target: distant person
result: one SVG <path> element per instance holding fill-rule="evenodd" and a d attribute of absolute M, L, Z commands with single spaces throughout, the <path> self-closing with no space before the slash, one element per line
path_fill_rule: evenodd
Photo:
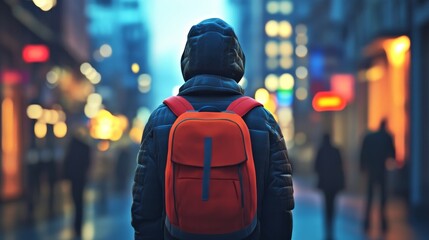
<path fill-rule="evenodd" d="M 371 207 L 373 198 L 374 188 L 379 186 L 380 196 L 380 207 L 381 227 L 383 232 L 386 232 L 388 227 L 385 210 L 387 198 L 387 194 L 386 177 L 387 173 L 386 164 L 389 159 L 395 159 L 395 150 L 393 138 L 386 128 L 387 124 L 387 120 L 382 120 L 378 131 L 372 133 L 368 133 L 364 138 L 360 155 L 360 163 L 361 171 L 368 174 L 367 197 L 364 220 L 364 230 L 368 232 L 370 225 Z"/>
<path fill-rule="evenodd" d="M 324 193 L 325 215 L 325 229 L 326 239 L 333 239 L 333 232 L 334 226 L 333 226 L 335 211 L 335 200 L 337 195 L 345 186 L 343 166 L 341 155 L 339 149 L 332 144 L 330 134 L 324 134 L 322 141 L 318 149 L 315 161 L 315 171 L 318 177 L 317 187 Z"/>
<path fill-rule="evenodd" d="M 74 223 L 73 227 L 76 237 L 81 237 L 81 233 L 83 220 L 84 206 L 83 195 L 85 186 L 87 182 L 88 175 L 88 171 L 90 166 L 91 158 L 91 149 L 89 144 L 85 140 L 86 130 L 83 128 L 79 128 L 73 135 L 70 141 L 67 149 L 64 161 L 64 172 L 66 179 L 70 180 L 71 186 L 72 199 L 74 204 Z"/>
<path fill-rule="evenodd" d="M 48 199 L 48 203 L 49 217 L 53 217 L 55 209 L 54 202 L 55 204 L 55 186 L 57 179 L 57 162 L 55 158 L 55 137 L 53 133 L 53 129 L 52 125 L 48 125 L 48 133 L 45 138 L 40 151 L 41 173 L 45 175 L 47 181 L 47 185 L 49 188 Z"/>
<path fill-rule="evenodd" d="M 191 28 L 187 36 L 187 42 L 181 58 L 181 67 L 184 83 L 179 90 L 178 97 L 169 98 L 152 113 L 145 127 L 138 155 L 138 164 L 135 173 L 133 190 L 132 221 L 136 240 L 189 239 L 245 239 L 284 240 L 291 239 L 292 231 L 292 210 L 294 206 L 292 171 L 284 138 L 279 126 L 272 115 L 253 99 L 244 96 L 244 91 L 238 83 L 244 75 L 245 57 L 233 28 L 221 19 L 213 18 L 204 20 Z M 186 110 L 192 108 L 197 110 L 200 116 L 209 110 L 206 117 L 231 113 L 225 112 L 232 102 L 237 109 L 241 107 L 243 116 L 238 114 L 208 121 L 189 121 L 194 126 L 183 132 L 182 137 L 195 137 L 195 142 L 181 141 L 174 138 L 174 143 L 187 145 L 172 153 L 185 157 L 179 157 L 181 169 L 171 168 L 180 164 L 168 161 L 169 133 L 179 114 L 190 116 Z M 234 115 L 238 121 L 229 121 L 231 128 L 236 130 L 229 132 L 233 137 L 250 132 L 250 141 L 247 135 L 232 143 L 224 130 L 216 131 L 219 125 L 225 126 L 228 121 L 221 121 Z M 204 159 L 204 174 L 200 171 L 191 176 L 195 169 L 188 167 L 201 164 Z M 198 134 L 185 133 L 207 130 L 205 137 L 198 139 Z M 164 197 L 168 194 L 180 194 L 186 201 L 179 199 Z M 250 156 L 244 153 L 245 149 L 252 152 L 254 165 L 249 164 Z M 182 104 L 170 105 L 169 99 L 181 99 Z M 210 177 L 228 173 L 232 176 L 222 178 Z M 231 214 L 231 222 L 222 221 L 227 214 Z M 210 208 L 212 203 L 222 203 L 222 207 Z M 169 184 L 171 179 L 179 184 L 176 192 L 173 191 L 177 185 Z M 256 183 L 247 184 L 256 174 Z M 223 231 L 235 227 L 237 231 Z M 239 126 L 248 129 L 238 131 Z M 248 204 L 249 199 L 258 200 Z M 228 172 L 223 169 L 231 165 Z M 217 165 L 211 165 L 212 158 Z M 205 203 L 207 207 L 197 208 Z M 195 127 L 199 122 L 203 127 Z M 191 151 L 193 145 L 197 151 Z M 165 216 L 169 209 L 170 216 Z M 209 211 L 213 214 L 203 214 Z M 215 231 L 213 226 L 219 226 Z M 193 230 L 183 230 L 186 227 Z M 209 128 L 206 124 L 213 124 Z M 216 136 L 216 132 L 223 133 Z M 181 164 L 185 162 L 192 165 Z M 244 188 L 243 185 L 252 187 Z M 247 224 L 249 217 L 251 222 Z"/>

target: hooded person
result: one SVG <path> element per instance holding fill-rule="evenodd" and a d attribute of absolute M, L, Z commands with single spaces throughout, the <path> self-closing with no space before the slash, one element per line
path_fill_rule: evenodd
<path fill-rule="evenodd" d="M 231 102 L 243 96 L 244 92 L 238 83 L 244 75 L 245 57 L 234 31 L 230 25 L 218 18 L 211 18 L 192 26 L 187 37 L 187 42 L 181 58 L 181 69 L 185 83 L 180 87 L 178 95 L 186 99 L 196 111 L 208 107 L 217 111 L 225 111 Z M 249 129 L 256 173 L 257 197 L 257 224 L 253 231 L 246 239 L 290 239 L 292 234 L 292 210 L 294 206 L 292 179 L 292 170 L 283 136 L 278 125 L 271 114 L 264 107 L 255 107 L 242 117 Z M 174 239 L 165 228 L 166 212 L 164 190 L 165 172 L 167 156 L 169 132 L 176 118 L 174 114 L 165 104 L 161 104 L 158 108 L 153 111 L 145 127 L 137 158 L 138 162 L 133 185 L 132 224 L 135 231 L 135 239 Z M 211 236 L 207 239 L 216 239 Z"/>

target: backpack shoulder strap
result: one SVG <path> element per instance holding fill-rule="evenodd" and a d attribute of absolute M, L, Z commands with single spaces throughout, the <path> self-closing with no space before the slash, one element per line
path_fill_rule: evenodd
<path fill-rule="evenodd" d="M 259 106 L 263 106 L 263 105 L 254 99 L 250 97 L 246 96 L 244 96 L 235 100 L 228 106 L 227 111 L 231 111 L 241 116 L 242 117 L 254 108 Z"/>
<path fill-rule="evenodd" d="M 183 97 L 179 96 L 171 96 L 163 101 L 163 102 L 177 117 L 186 112 L 187 111 L 193 111 L 194 109 L 192 105 Z"/>

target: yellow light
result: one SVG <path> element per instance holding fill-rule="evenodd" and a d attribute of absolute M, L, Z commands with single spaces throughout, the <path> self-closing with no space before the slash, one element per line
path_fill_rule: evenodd
<path fill-rule="evenodd" d="M 87 103 L 91 105 L 100 106 L 102 103 L 102 96 L 100 94 L 96 93 L 90 93 L 92 94 L 88 95 L 87 99 Z"/>
<path fill-rule="evenodd" d="M 84 112 L 87 117 L 90 118 L 91 118 L 95 117 L 100 109 L 100 106 L 96 105 L 86 104 L 84 108 Z"/>
<path fill-rule="evenodd" d="M 47 133 L 47 127 L 46 123 L 39 121 L 38 120 L 35 124 L 34 129 L 35 136 L 40 139 L 45 137 Z"/>
<path fill-rule="evenodd" d="M 284 38 L 289 38 L 292 34 L 292 27 L 290 23 L 291 22 L 285 21 L 281 21 L 279 25 L 279 35 Z"/>
<path fill-rule="evenodd" d="M 365 76 L 367 80 L 373 82 L 378 81 L 382 79 L 384 75 L 384 70 L 382 66 L 378 65 L 374 65 L 366 71 Z"/>
<path fill-rule="evenodd" d="M 394 39 L 385 40 L 384 44 L 383 42 L 383 47 L 386 51 L 387 57 L 390 63 L 395 66 L 399 66 L 403 64 L 405 61 L 406 56 L 405 55 L 408 50 L 409 50 L 410 46 L 410 41 L 409 37 L 404 35 Z"/>
<path fill-rule="evenodd" d="M 282 57 L 280 61 L 280 65 L 283 69 L 287 69 L 285 70 L 289 69 L 293 67 L 293 59 L 290 57 Z"/>
<path fill-rule="evenodd" d="M 27 116 L 31 119 L 38 119 L 42 116 L 43 112 L 43 108 L 40 105 L 34 104 L 27 106 Z"/>
<path fill-rule="evenodd" d="M 265 26 L 265 31 L 268 37 L 274 37 L 278 35 L 279 33 L 279 24 L 278 22 L 274 20 L 271 20 L 267 22 Z"/>
<path fill-rule="evenodd" d="M 326 97 L 318 99 L 317 103 L 318 105 L 319 106 L 323 108 L 324 107 L 336 106 L 341 105 L 342 100 L 338 97 L 333 96 L 331 97 Z"/>
<path fill-rule="evenodd" d="M 255 100 L 256 100 L 262 104 L 266 104 L 269 100 L 270 96 L 269 92 L 264 88 L 260 88 L 256 90 L 255 95 Z"/>
<path fill-rule="evenodd" d="M 110 57 L 112 54 L 112 50 L 111 46 L 107 44 L 103 44 L 100 48 L 100 55 L 105 58 Z"/>
<path fill-rule="evenodd" d="M 43 11 L 48 11 L 52 9 L 56 4 L 56 0 L 33 0 L 33 3 Z"/>
<path fill-rule="evenodd" d="M 293 47 L 291 42 L 289 41 L 282 41 L 280 45 L 280 51 L 281 55 L 286 56 L 291 56 L 293 52 Z"/>
<path fill-rule="evenodd" d="M 270 91 L 272 92 L 277 91 L 279 85 L 279 81 L 277 75 L 273 74 L 270 74 L 266 76 L 265 81 L 265 88 Z"/>
<path fill-rule="evenodd" d="M 58 138 L 62 138 L 66 136 L 67 132 L 67 125 L 63 122 L 57 122 L 53 127 L 53 131 L 55 136 Z"/>
<path fill-rule="evenodd" d="M 90 133 L 93 138 L 106 140 L 111 138 L 113 127 L 113 115 L 105 109 L 101 109 L 103 110 L 98 111 L 97 115 L 93 118 L 91 120 L 91 126 Z"/>
<path fill-rule="evenodd" d="M 302 101 L 306 99 L 307 99 L 308 95 L 308 93 L 307 89 L 303 87 L 299 87 L 298 89 L 297 87 L 295 94 L 297 99 Z"/>
<path fill-rule="evenodd" d="M 269 112 L 275 116 L 276 116 L 275 114 L 277 107 L 277 100 L 275 96 L 276 95 L 270 94 L 267 101 L 264 105 L 264 106 Z M 275 120 L 278 121 L 278 119 Z"/>
<path fill-rule="evenodd" d="M 284 73 L 286 74 L 282 74 L 279 79 L 279 85 L 280 89 L 284 89 L 288 90 L 293 88 L 294 86 L 294 79 L 292 75 L 288 73 Z"/>
<path fill-rule="evenodd" d="M 85 62 L 80 65 L 80 70 L 82 74 L 86 75 L 90 73 L 93 69 L 91 65 L 87 62 Z"/>
<path fill-rule="evenodd" d="M 277 43 L 278 42 L 272 41 L 268 41 L 265 46 L 265 52 L 267 56 L 272 57 L 276 57 L 279 53 L 279 47 Z"/>
<path fill-rule="evenodd" d="M 124 115 L 118 115 L 117 117 L 119 121 L 119 126 L 121 130 L 124 130 L 128 128 L 129 123 L 128 118 Z"/>
<path fill-rule="evenodd" d="M 134 62 L 131 66 L 131 69 L 133 73 L 138 73 L 140 71 L 140 67 L 139 64 L 135 63 Z"/>
<path fill-rule="evenodd" d="M 142 128 L 134 127 L 130 130 L 130 131 L 129 135 L 132 141 L 134 141 L 136 143 L 140 143 L 141 141 L 142 134 L 143 130 Z"/>
<path fill-rule="evenodd" d="M 117 141 L 122 137 L 123 131 L 122 131 L 119 129 L 114 129 L 112 132 L 110 139 L 110 140 L 115 141 Z"/>
<path fill-rule="evenodd" d="M 100 83 L 102 78 L 100 73 L 96 72 L 95 73 L 89 76 L 88 75 L 88 80 L 93 84 L 95 85 L 96 84 Z"/>

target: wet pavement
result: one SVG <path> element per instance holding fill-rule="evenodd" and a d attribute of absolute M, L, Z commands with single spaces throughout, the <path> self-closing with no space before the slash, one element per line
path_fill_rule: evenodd
<path fill-rule="evenodd" d="M 420 222 L 414 222 L 410 220 L 405 203 L 399 199 L 390 199 L 387 206 L 387 213 L 389 221 L 389 231 L 383 236 L 378 229 L 379 225 L 377 221 L 377 210 L 372 211 L 374 222 L 368 235 L 361 230 L 364 205 L 363 197 L 345 192 L 339 195 L 335 223 L 334 239 L 348 239 L 353 240 L 368 239 L 405 240 L 412 239 L 420 240 L 427 239 L 429 231 L 424 229 L 424 224 Z M 46 207 L 39 207 L 33 224 L 25 222 L 25 208 L 22 202 L 13 202 L 3 204 L 1 211 L 0 239 L 9 240 L 32 239 L 39 240 L 73 239 L 72 224 L 72 208 L 68 191 L 67 183 L 61 183 L 56 190 L 61 197 L 57 198 L 56 214 L 49 218 Z M 86 205 L 85 220 L 83 230 L 83 239 L 87 240 L 98 239 L 114 240 L 121 239 L 133 239 L 133 230 L 130 224 L 131 193 L 126 192 L 121 194 L 112 192 L 102 194 L 98 185 L 88 187 L 85 195 Z M 308 182 L 295 176 L 295 191 L 296 207 L 294 211 L 294 222 L 293 239 L 297 240 L 316 239 L 324 239 L 322 199 L 320 193 L 309 186 Z M 43 206 L 45 199 L 40 199 L 39 204 Z"/>

